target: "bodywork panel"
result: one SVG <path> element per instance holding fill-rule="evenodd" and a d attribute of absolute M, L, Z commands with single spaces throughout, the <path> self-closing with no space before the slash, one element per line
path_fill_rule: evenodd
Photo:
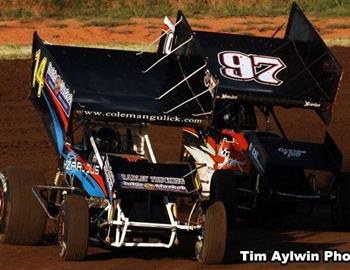
<path fill-rule="evenodd" d="M 269 136 L 252 133 L 249 139 L 249 154 L 255 167 L 261 175 L 264 175 L 270 165 L 297 167 L 308 169 L 331 171 L 336 174 L 340 171 L 342 162 L 342 155 L 340 151 L 329 135 L 330 134 L 326 133 L 324 143 L 322 144 L 306 142 L 293 141 L 287 140 L 284 138 L 276 136 Z"/>

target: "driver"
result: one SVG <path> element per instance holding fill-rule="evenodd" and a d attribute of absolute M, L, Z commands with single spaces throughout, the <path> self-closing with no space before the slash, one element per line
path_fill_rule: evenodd
<path fill-rule="evenodd" d="M 211 157 L 215 161 L 214 168 L 216 170 L 221 169 L 238 171 L 245 174 L 249 174 L 251 166 L 247 155 L 248 147 L 248 142 L 244 134 L 240 130 L 241 126 L 245 121 L 245 111 L 244 106 L 232 104 L 225 107 L 223 111 L 218 112 L 214 120 L 215 126 L 213 127 L 217 134 L 217 139 L 215 145 L 215 155 Z"/>
<path fill-rule="evenodd" d="M 97 147 L 100 152 L 107 152 L 111 153 L 116 152 L 120 149 L 120 143 L 121 141 L 119 132 L 112 128 L 106 127 L 101 127 L 95 132 L 94 136 Z"/>

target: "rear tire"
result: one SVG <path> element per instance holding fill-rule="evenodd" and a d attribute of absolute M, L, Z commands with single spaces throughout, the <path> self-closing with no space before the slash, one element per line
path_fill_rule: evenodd
<path fill-rule="evenodd" d="M 42 207 L 32 192 L 32 187 L 36 185 L 45 184 L 45 180 L 42 174 L 30 168 L 14 167 L 10 167 L 0 173 L 0 243 L 3 243 L 19 245 L 34 245 L 40 242 L 45 231 L 47 218 L 45 213 Z"/>
<path fill-rule="evenodd" d="M 343 172 L 345 173 L 341 173 L 336 183 L 336 201 L 333 208 L 333 214 L 335 222 L 337 229 L 345 231 L 350 231 L 350 172 Z"/>
<path fill-rule="evenodd" d="M 224 204 L 220 201 L 216 201 L 207 208 L 204 214 L 203 219 L 202 239 L 196 242 L 195 249 L 196 256 L 199 262 L 203 264 L 219 264 L 223 261 L 225 254 L 226 249 L 227 229 L 226 213 Z"/>
<path fill-rule="evenodd" d="M 67 195 L 64 200 L 61 207 L 58 220 L 58 238 L 59 252 L 61 257 L 68 261 L 74 261 L 83 260 L 86 256 L 88 247 L 89 229 L 89 211 L 88 204 L 84 197 L 79 196 L 75 195 Z"/>

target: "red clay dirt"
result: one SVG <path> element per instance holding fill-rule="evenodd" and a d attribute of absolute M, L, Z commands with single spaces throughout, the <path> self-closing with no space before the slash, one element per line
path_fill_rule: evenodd
<path fill-rule="evenodd" d="M 315 209 L 314 214 L 308 217 L 289 217 L 280 219 L 240 221 L 234 229 L 234 233 L 230 237 L 230 242 L 227 254 L 226 264 L 219 266 L 202 266 L 194 260 L 188 248 L 176 247 L 169 250 L 137 249 L 125 249 L 109 251 L 96 247 L 91 247 L 86 262 L 65 262 L 59 258 L 55 244 L 54 235 L 54 226 L 50 222 L 48 232 L 41 246 L 31 247 L 0 245 L 0 269 L 138 269 L 259 269 L 267 267 L 271 269 L 309 269 L 317 267 L 321 269 L 348 269 L 348 265 L 319 263 L 315 264 L 299 263 L 293 263 L 283 267 L 277 263 L 271 263 L 267 266 L 256 263 L 240 263 L 239 250 L 251 250 L 263 252 L 270 252 L 274 250 L 287 251 L 291 250 L 320 252 L 325 249 L 338 249 L 342 251 L 350 251 L 350 233 L 336 232 L 331 222 L 328 206 L 320 206 Z M 0 64 L 0 163 L 2 167 L 18 164 L 25 164 L 43 170 L 48 179 L 53 179 L 56 163 L 55 151 L 46 134 L 38 114 L 31 105 L 27 98 L 28 94 L 30 73 L 30 60 L 3 61 Z M 350 122 L 350 67 L 347 63 L 350 59 L 350 49 L 337 47 L 332 49 L 345 68 L 345 72 L 335 108 L 334 120 L 328 129 L 344 154 L 344 170 L 350 170 L 350 130 L 347 126 Z M 309 111 L 280 109 L 278 112 L 289 136 L 296 139 L 321 141 L 325 128 L 314 112 Z M 157 154 L 160 160 L 170 159 L 176 160 L 179 154 L 179 148 L 169 147 L 169 141 L 173 145 L 180 145 L 181 133 L 178 129 L 163 127 L 153 127 L 151 137 L 155 144 Z"/>
<path fill-rule="evenodd" d="M 83 22 L 72 19 L 58 20 L 50 19 L 22 20 L 0 21 L 0 44 L 7 44 L 28 45 L 32 43 L 32 32 L 36 29 L 44 39 L 50 42 L 60 44 L 89 44 L 134 43 L 138 44 L 151 42 L 160 34 L 160 30 L 163 22 L 162 18 L 132 18 L 132 19 L 121 21 L 87 21 Z M 259 36 L 271 36 L 280 25 L 287 22 L 287 17 L 281 17 L 279 16 L 271 18 L 246 16 L 244 17 L 189 19 L 190 23 L 194 30 L 225 32 L 256 35 Z M 349 17 L 329 18 L 310 18 L 311 21 L 320 32 L 324 39 L 343 39 L 350 38 Z M 283 30 L 278 33 L 277 37 L 281 37 L 284 32 Z"/>

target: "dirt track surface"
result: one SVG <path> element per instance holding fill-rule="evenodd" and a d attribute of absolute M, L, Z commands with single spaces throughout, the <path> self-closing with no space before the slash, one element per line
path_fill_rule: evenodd
<path fill-rule="evenodd" d="M 6 44 L 29 45 L 32 43 L 32 33 L 37 30 L 42 38 L 52 43 L 59 44 L 88 44 L 133 43 L 149 43 L 159 36 L 161 27 L 163 23 L 163 18 L 133 18 L 123 21 L 113 21 L 102 23 L 98 21 L 91 21 L 84 22 L 71 19 L 62 20 L 58 21 L 53 19 L 38 20 L 22 20 L 0 21 L 0 44 Z M 225 32 L 271 37 L 278 27 L 287 22 L 287 16 L 267 17 L 249 17 L 211 18 L 205 18 L 201 19 L 189 18 L 189 21 L 194 30 Z M 349 17 L 329 18 L 309 18 L 324 39 L 343 39 L 350 38 Z M 282 37 L 284 33 L 284 29 L 278 33 L 277 37 Z"/>
<path fill-rule="evenodd" d="M 308 217 L 290 217 L 283 219 L 272 219 L 263 221 L 239 221 L 230 237 L 230 242 L 225 265 L 217 266 L 203 266 L 199 264 L 191 257 L 191 253 L 182 248 L 174 248 L 169 250 L 137 249 L 125 249 L 109 251 L 95 247 L 90 247 L 88 259 L 83 262 L 64 262 L 58 256 L 53 233 L 53 223 L 49 224 L 49 229 L 42 245 L 34 247 L 24 247 L 0 245 L 0 269 L 158 269 L 311 269 L 349 269 L 350 264 L 332 264 L 320 263 L 316 264 L 298 263 L 293 263 L 283 267 L 277 263 L 270 263 L 269 266 L 256 263 L 240 263 L 239 250 L 252 250 L 262 252 L 270 252 L 274 250 L 286 251 L 290 250 L 320 252 L 325 249 L 337 249 L 343 251 L 350 251 L 350 233 L 344 233 L 336 232 L 331 222 L 328 206 L 320 206 L 315 209 L 314 214 Z M 39 117 L 27 99 L 30 74 L 30 60 L 15 60 L 13 61 L 0 61 L 0 163 L 2 167 L 18 164 L 26 164 L 43 170 L 48 179 L 53 179 L 56 163 L 56 159 L 53 147 L 48 139 Z M 344 170 L 350 170 L 350 131 L 348 127 L 350 123 L 350 67 L 348 63 L 350 59 L 350 50 L 346 48 L 332 48 L 335 54 L 345 68 L 341 90 L 337 100 L 333 122 L 328 130 L 344 154 Z M 303 140 L 322 141 L 325 127 L 314 113 L 297 110 L 281 110 L 277 111 L 281 117 L 281 121 L 290 137 Z M 151 138 L 155 141 L 156 152 L 160 160 L 167 158 L 176 160 L 179 154 L 179 149 L 168 149 L 169 142 L 173 145 L 178 145 L 182 134 L 176 129 L 163 128 L 152 128 Z"/>

